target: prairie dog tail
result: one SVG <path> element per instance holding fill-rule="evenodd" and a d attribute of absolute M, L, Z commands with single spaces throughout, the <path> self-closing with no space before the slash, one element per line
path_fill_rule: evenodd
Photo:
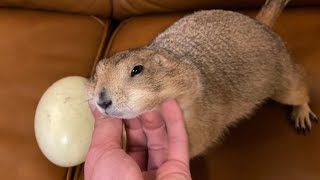
<path fill-rule="evenodd" d="M 262 8 L 256 17 L 257 20 L 266 25 L 270 27 L 272 27 L 275 21 L 278 17 L 284 8 L 290 0 L 266 0 L 266 1 Z"/>

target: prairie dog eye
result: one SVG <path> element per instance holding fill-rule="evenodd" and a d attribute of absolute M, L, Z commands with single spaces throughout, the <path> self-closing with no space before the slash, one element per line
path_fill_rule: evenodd
<path fill-rule="evenodd" d="M 142 65 L 138 65 L 134 67 L 131 72 L 131 77 L 133 77 L 138 74 L 139 74 L 143 71 L 144 67 Z"/>

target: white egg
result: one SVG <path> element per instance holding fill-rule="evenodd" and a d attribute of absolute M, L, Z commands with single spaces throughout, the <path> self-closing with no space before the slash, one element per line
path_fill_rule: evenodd
<path fill-rule="evenodd" d="M 43 154 L 53 163 L 59 166 L 66 167 L 74 166 L 80 164 L 84 161 L 90 145 L 94 124 L 94 118 L 89 108 L 87 100 L 86 87 L 87 79 L 79 76 L 70 76 L 57 81 L 48 88 L 41 98 L 36 110 L 35 119 L 35 133 L 38 144 Z"/>

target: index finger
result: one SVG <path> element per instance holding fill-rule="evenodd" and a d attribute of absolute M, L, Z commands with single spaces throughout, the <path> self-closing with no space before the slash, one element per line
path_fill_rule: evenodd
<path fill-rule="evenodd" d="M 137 163 L 142 171 L 146 170 L 147 162 L 146 163 L 147 155 L 147 140 L 142 128 L 141 124 L 140 119 L 136 118 L 128 120 L 124 120 L 127 137 L 127 152 Z"/>
<path fill-rule="evenodd" d="M 148 156 L 148 170 L 152 170 L 157 169 L 163 164 L 163 162 L 167 160 L 167 150 L 168 152 L 167 135 L 165 125 L 160 113 L 158 111 L 154 111 L 152 112 L 148 112 L 141 116 L 141 120 L 143 128 L 143 130 L 147 138 Z"/>
<path fill-rule="evenodd" d="M 167 131 L 168 137 L 168 160 L 177 160 L 182 162 L 188 165 L 189 163 L 189 159 L 188 138 L 187 133 L 185 128 L 184 119 L 181 111 L 176 101 L 174 100 L 170 100 L 163 103 L 160 108 L 160 111 L 166 124 Z"/>

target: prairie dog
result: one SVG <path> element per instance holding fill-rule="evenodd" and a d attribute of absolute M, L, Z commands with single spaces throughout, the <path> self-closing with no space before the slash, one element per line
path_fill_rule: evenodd
<path fill-rule="evenodd" d="M 281 103 L 293 106 L 292 117 L 296 128 L 305 131 L 311 130 L 311 120 L 316 120 L 316 116 L 312 112 L 308 105 L 309 98 L 307 86 L 302 68 L 292 62 L 285 45 L 279 36 L 270 27 L 289 0 L 267 0 L 256 20 L 236 12 L 220 10 L 211 10 L 195 12 L 182 18 L 156 37 L 149 45 L 141 48 L 118 53 L 111 57 L 100 61 L 96 68 L 96 73 L 92 81 L 92 92 L 99 110 L 109 116 L 126 119 L 137 117 L 146 112 L 154 110 L 164 101 L 168 99 L 176 99 L 181 107 L 184 116 L 190 143 L 190 156 L 193 157 L 202 153 L 211 146 L 218 142 L 224 132 L 228 127 L 253 113 L 265 100 L 270 98 Z"/>

